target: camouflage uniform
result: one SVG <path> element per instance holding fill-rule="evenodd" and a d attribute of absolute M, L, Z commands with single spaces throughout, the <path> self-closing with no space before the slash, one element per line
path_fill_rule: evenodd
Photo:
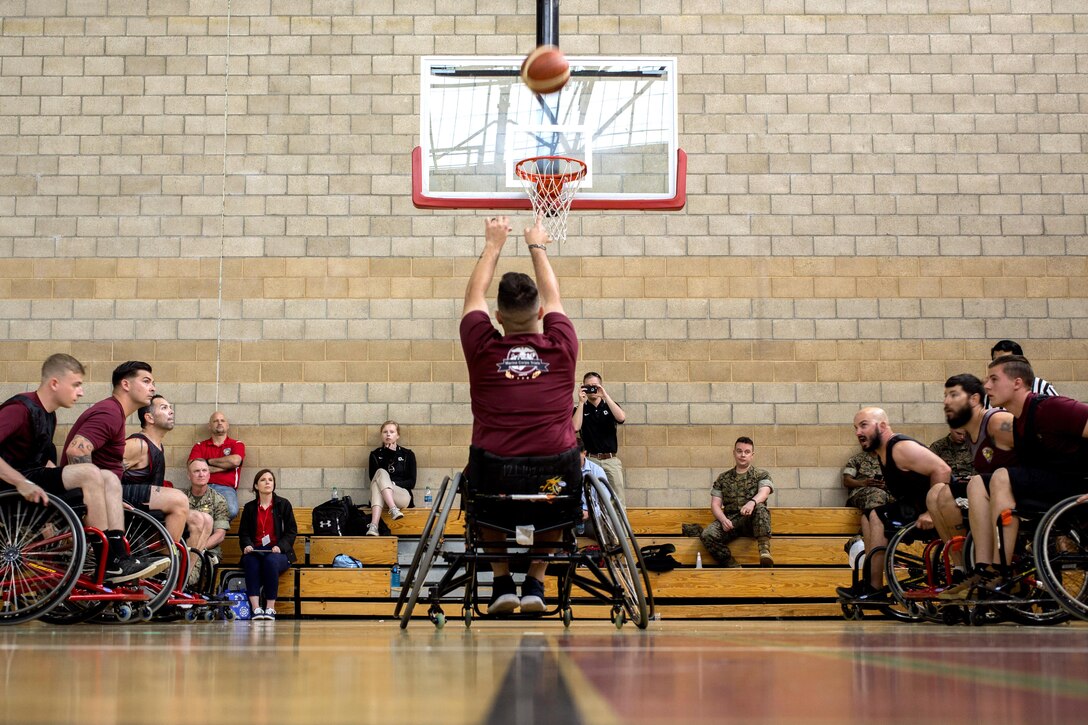
<path fill-rule="evenodd" d="M 894 498 L 884 489 L 871 486 L 849 489 L 846 505 L 856 508 L 866 513 L 880 506 L 893 502 Z M 843 469 L 842 474 L 857 479 L 870 479 L 882 475 L 879 459 L 875 454 L 865 451 L 861 451 L 848 460 Z"/>
<path fill-rule="evenodd" d="M 723 511 L 735 528 L 726 532 L 719 521 L 715 520 L 705 528 L 700 537 L 705 548 L 720 564 L 727 565 L 735 563 L 727 543 L 741 536 L 750 536 L 759 539 L 761 550 L 768 544 L 771 533 L 770 515 L 766 504 L 757 504 L 751 516 L 742 516 L 739 509 L 756 496 L 761 486 L 772 487 L 770 475 L 764 470 L 751 466 L 745 473 L 737 473 L 735 467 L 721 474 L 715 481 L 712 487 L 711 496 L 720 498 Z"/>
<path fill-rule="evenodd" d="M 970 449 L 970 441 L 966 436 L 962 444 L 951 441 L 950 434 L 930 444 L 929 448 L 950 466 L 954 479 L 969 478 L 975 475 L 973 464 L 973 455 Z"/>
<path fill-rule="evenodd" d="M 209 514 L 213 520 L 213 532 L 215 529 L 230 530 L 229 506 L 224 496 L 209 487 L 203 496 L 197 498 L 189 491 L 188 496 L 190 509 Z M 208 553 L 222 559 L 222 552 L 220 546 L 208 549 Z"/>

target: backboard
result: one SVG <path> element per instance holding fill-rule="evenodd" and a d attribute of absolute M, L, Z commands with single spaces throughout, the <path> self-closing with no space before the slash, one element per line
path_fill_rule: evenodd
<path fill-rule="evenodd" d="M 677 142 L 676 58 L 643 58 L 569 57 L 572 78 L 560 92 L 541 96 L 532 93 L 518 78 L 522 57 L 428 56 L 421 60 L 420 146 L 412 152 L 413 203 L 420 208 L 530 209 L 530 204 L 513 169 L 523 157 L 560 155 L 586 162 L 588 170 L 571 208 L 679 210 L 686 202 L 686 157 Z"/>

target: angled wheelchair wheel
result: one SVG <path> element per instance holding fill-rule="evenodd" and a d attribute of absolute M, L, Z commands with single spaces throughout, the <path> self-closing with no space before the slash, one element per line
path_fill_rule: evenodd
<path fill-rule="evenodd" d="M 109 606 L 109 601 L 98 601 L 82 598 L 87 592 L 87 584 L 96 582 L 99 563 L 96 547 L 88 544 L 80 576 L 69 597 L 55 606 L 48 612 L 42 615 L 41 619 L 51 624 L 68 625 L 89 621 L 104 611 Z M 85 537 L 99 536 L 97 531 L 84 529 Z"/>
<path fill-rule="evenodd" d="M 426 538 L 421 537 L 413 562 L 402 584 L 401 601 L 399 601 L 394 616 L 399 616 L 401 620 L 400 627 L 406 629 L 410 621 L 413 609 L 426 582 L 427 577 L 443 538 L 445 527 L 460 487 L 462 473 L 458 473 L 452 480 L 448 479 L 444 480 L 439 496 L 435 501 L 435 506 L 427 523 Z"/>
<path fill-rule="evenodd" d="M 146 578 L 127 583 L 130 586 L 139 586 L 150 598 L 140 606 L 149 607 L 152 613 L 158 611 L 172 595 L 182 573 L 177 548 L 165 527 L 152 515 L 139 509 L 126 508 L 124 512 L 125 520 L 125 538 L 129 545 L 130 554 L 145 559 L 170 558 L 170 566 L 158 573 Z M 108 608 L 97 618 L 103 621 L 128 621 L 131 617 L 126 619 L 113 614 L 121 608 Z"/>
<path fill-rule="evenodd" d="M 622 600 L 622 609 L 625 621 L 632 621 L 639 629 L 645 629 L 649 622 L 649 609 L 643 584 L 643 572 L 639 570 L 633 550 L 637 550 L 637 542 L 626 534 L 629 528 L 621 519 L 614 505 L 611 491 L 605 483 L 593 478 L 591 493 L 595 496 L 589 508 L 600 549 L 615 592 Z"/>
<path fill-rule="evenodd" d="M 1045 514 L 1036 529 L 1033 550 L 1036 560 L 1037 574 L 1042 584 L 1062 609 L 1078 618 L 1088 620 L 1088 503 L 1077 503 L 1077 497 L 1072 497 L 1058 503 Z"/>
<path fill-rule="evenodd" d="M 600 482 L 608 489 L 611 502 L 623 529 L 623 533 L 630 543 L 638 568 L 641 573 L 645 599 L 648 607 L 648 618 L 653 619 L 655 611 L 655 606 L 652 593 L 652 587 L 649 575 L 649 571 L 645 565 L 642 553 L 622 503 L 612 490 L 606 479 Z"/>
<path fill-rule="evenodd" d="M 16 490 L 0 492 L 0 624 L 12 624 L 31 620 L 43 615 L 65 599 L 75 585 L 83 564 L 86 551 L 86 542 L 81 523 L 72 508 L 56 497 L 51 497 L 48 507 L 26 501 Z"/>
<path fill-rule="evenodd" d="M 911 593 L 919 592 L 929 587 L 928 575 L 933 562 L 927 560 L 926 548 L 927 541 L 919 538 L 915 523 L 911 523 L 897 531 L 889 541 L 885 553 L 885 579 L 895 604 L 881 609 L 887 617 L 903 621 L 915 621 L 921 618 L 922 609 L 916 606 L 917 601 L 911 598 Z"/>
<path fill-rule="evenodd" d="M 435 526 L 439 513 L 442 508 L 441 504 L 451 483 L 450 477 L 446 476 L 439 487 L 436 501 L 439 505 L 432 506 L 419 538 L 420 545 L 416 547 L 412 561 L 402 581 L 401 593 L 394 611 L 394 617 L 399 617 L 412 587 L 414 573 L 417 569 L 424 550 L 422 543 L 428 541 Z"/>

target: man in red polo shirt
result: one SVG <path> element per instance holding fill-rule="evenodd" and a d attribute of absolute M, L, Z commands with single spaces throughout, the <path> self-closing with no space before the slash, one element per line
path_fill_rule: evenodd
<path fill-rule="evenodd" d="M 225 415 L 219 411 L 215 411 L 210 418 L 208 426 L 212 436 L 194 445 L 189 456 L 189 461 L 199 458 L 205 459 L 211 472 L 210 487 L 222 495 L 227 501 L 231 521 L 237 516 L 239 509 L 237 490 L 245 454 L 244 442 L 228 437 L 229 423 Z"/>
<path fill-rule="evenodd" d="M 510 229 L 506 216 L 488 219 L 485 229 L 485 247 L 468 282 L 459 333 L 468 368 L 473 419 L 472 448 L 500 457 L 570 456 L 574 471 L 563 479 L 572 485 L 580 481 L 580 458 L 570 412 L 570 394 L 574 384 L 578 342 L 575 330 L 561 303 L 558 282 L 547 256 L 548 238 L 540 220 L 524 232 L 537 282 L 524 273 L 508 272 L 500 279 L 495 317 L 504 332 L 500 334 L 491 323 L 486 295 Z M 494 584 L 488 614 L 509 614 L 520 606 L 522 613 L 545 612 L 543 579 L 546 563 L 532 562 L 519 599 L 506 562 L 493 562 Z M 561 532 L 553 531 L 535 536 L 538 541 L 557 541 Z M 484 528 L 480 538 L 499 539 L 504 534 Z"/>

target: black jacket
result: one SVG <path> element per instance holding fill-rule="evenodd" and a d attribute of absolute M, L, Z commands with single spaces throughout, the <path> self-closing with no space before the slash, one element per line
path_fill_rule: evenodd
<path fill-rule="evenodd" d="M 416 480 L 416 460 L 413 452 L 409 449 L 399 446 L 395 451 L 382 446 L 370 452 L 369 463 L 369 478 L 373 478 L 374 474 L 379 468 L 387 470 L 393 483 L 400 487 L 411 491 L 414 487 Z"/>
<path fill-rule="evenodd" d="M 297 560 L 293 547 L 298 531 L 291 503 L 286 499 L 273 494 L 272 512 L 277 545 L 287 557 L 289 562 L 293 563 Z M 256 521 L 259 499 L 255 499 L 245 504 L 241 516 L 239 528 L 239 541 L 243 552 L 247 546 L 259 548 L 256 538 Z"/>

